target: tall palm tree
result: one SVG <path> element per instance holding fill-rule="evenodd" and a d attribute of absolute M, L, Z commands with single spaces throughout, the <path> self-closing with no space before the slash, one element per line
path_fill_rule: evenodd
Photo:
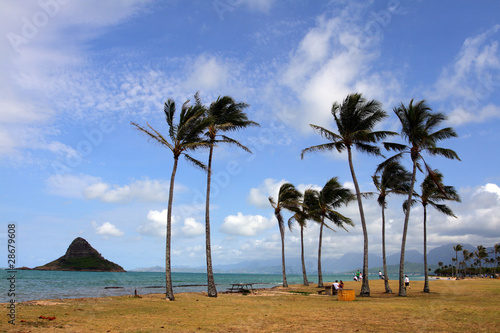
<path fill-rule="evenodd" d="M 163 135 L 148 124 L 147 128 L 139 125 L 134 122 L 130 123 L 142 132 L 149 138 L 170 150 L 173 154 L 174 161 L 170 183 L 167 215 L 166 234 L 166 297 L 170 300 L 175 300 L 172 284 L 171 273 L 171 230 L 172 208 L 175 178 L 178 164 L 178 159 L 182 155 L 190 162 L 196 166 L 206 170 L 206 166 L 203 163 L 191 157 L 187 152 L 193 151 L 199 148 L 205 147 L 209 144 L 201 138 L 211 120 L 205 116 L 205 109 L 201 104 L 196 93 L 195 98 L 196 102 L 193 106 L 189 104 L 189 100 L 184 103 L 181 110 L 178 123 L 174 123 L 174 118 L 176 111 L 176 106 L 174 101 L 170 98 L 164 105 L 164 111 L 169 129 L 168 136 Z"/>
<path fill-rule="evenodd" d="M 334 223 L 337 227 L 341 227 L 346 230 L 344 226 L 345 224 L 353 226 L 354 225 L 351 219 L 337 212 L 336 209 L 347 204 L 355 198 L 349 189 L 343 187 L 338 181 L 336 177 L 330 179 L 320 191 L 309 189 L 307 194 L 304 198 L 304 204 L 310 218 L 320 224 L 320 228 L 318 252 L 318 287 L 323 287 L 322 271 L 321 264 L 321 255 L 323 228 L 325 225 L 325 219 L 326 219 Z"/>
<path fill-rule="evenodd" d="M 207 115 L 211 120 L 210 124 L 206 133 L 209 143 L 209 153 L 207 179 L 206 212 L 205 216 L 206 238 L 206 254 L 208 289 L 208 297 L 217 297 L 217 293 L 213 273 L 211 253 L 210 218 L 210 197 L 211 185 L 212 165 L 213 151 L 215 146 L 220 143 L 227 143 L 235 145 L 241 148 L 247 152 L 251 153 L 250 149 L 233 139 L 218 133 L 236 131 L 251 126 L 258 126 L 257 123 L 249 120 L 243 110 L 249 106 L 244 103 L 237 103 L 230 96 L 220 97 L 211 104 L 207 111 Z"/>
<path fill-rule="evenodd" d="M 283 283 L 283 287 L 288 287 L 286 275 L 285 258 L 284 230 L 285 230 L 283 217 L 281 213 L 282 209 L 286 209 L 295 213 L 299 210 L 300 200 L 302 195 L 292 184 L 288 183 L 284 183 L 279 190 L 278 196 L 276 201 L 273 197 L 269 197 L 269 201 L 274 209 L 274 213 L 278 222 L 280 232 L 282 249 L 282 265 Z"/>
<path fill-rule="evenodd" d="M 436 169 L 431 173 L 429 173 L 421 184 L 421 194 L 414 193 L 419 199 L 412 202 L 418 201 L 422 204 L 424 217 L 423 222 L 423 229 L 424 233 L 423 238 L 424 263 L 425 279 L 423 292 L 430 292 L 427 265 L 427 206 L 430 205 L 440 212 L 449 216 L 456 217 L 451 209 L 444 204 L 438 203 L 446 200 L 460 202 L 460 198 L 457 192 L 453 186 L 444 186 L 442 182 L 443 180 L 443 174 Z M 456 259 L 457 263 L 457 267 L 456 271 L 458 275 L 458 256 Z M 408 207 L 407 202 L 403 207 Z M 460 251 L 460 249 L 455 251 Z"/>
<path fill-rule="evenodd" d="M 380 177 L 376 175 L 372 176 L 373 182 L 379 194 L 377 200 L 378 204 L 381 206 L 382 214 L 382 244 L 383 266 L 383 271 L 385 287 L 385 293 L 392 293 L 392 290 L 389 285 L 389 280 L 387 272 L 385 240 L 385 209 L 387 205 L 386 198 L 388 195 L 393 193 L 398 194 L 407 194 L 410 187 L 411 175 L 401 164 L 396 162 L 387 165 L 382 169 Z"/>
<path fill-rule="evenodd" d="M 433 156 L 437 155 L 452 159 L 456 159 L 460 160 L 457 154 L 453 150 L 437 147 L 437 143 L 441 140 L 457 136 L 456 132 L 450 127 L 435 130 L 446 118 L 444 114 L 440 113 L 434 113 L 424 100 L 414 104 L 412 99 L 407 107 L 402 103 L 397 107 L 393 108 L 402 126 L 401 136 L 409 144 L 384 143 L 385 149 L 398 151 L 398 153 L 379 165 L 378 169 L 382 169 L 387 164 L 401 159 L 406 153 L 410 154 L 413 166 L 412 171 L 412 178 L 409 192 L 407 202 L 411 204 L 416 178 L 417 169 L 421 169 L 419 161 L 423 161 L 428 172 L 432 174 L 432 171 L 423 158 L 422 154 L 424 151 Z M 406 240 L 409 220 L 411 208 L 408 206 L 406 210 L 403 228 L 399 274 L 399 296 L 406 296 L 406 289 L 404 285 L 404 263 Z"/>
<path fill-rule="evenodd" d="M 378 141 L 396 133 L 387 131 L 373 131 L 376 125 L 387 116 L 386 112 L 382 110 L 380 103 L 376 100 L 366 101 L 361 94 L 355 93 L 347 96 L 342 104 L 334 103 L 331 110 L 338 129 L 338 134 L 319 126 L 311 124 L 310 126 L 324 138 L 331 142 L 310 147 L 303 150 L 301 156 L 303 159 L 305 153 L 319 151 L 331 151 L 336 150 L 339 152 L 347 151 L 348 157 L 348 161 L 355 190 L 363 233 L 364 242 L 363 273 L 363 279 L 360 296 L 370 296 L 370 290 L 368 280 L 368 235 L 362 202 L 362 196 L 356 176 L 352 159 L 352 148 L 354 147 L 359 151 L 377 156 L 381 155 L 379 147 L 373 145 Z"/>
<path fill-rule="evenodd" d="M 456 256 L 453 261 L 455 261 L 456 262 L 455 273 L 457 276 L 455 277 L 458 277 L 458 252 L 463 250 L 463 246 L 460 244 L 458 244 L 453 246 L 453 250 L 456 252 Z"/>
<path fill-rule="evenodd" d="M 289 227 L 291 231 L 294 220 L 300 226 L 301 248 L 301 260 L 303 276 L 303 286 L 309 286 L 309 282 L 308 282 L 305 262 L 304 239 L 304 229 L 307 225 L 307 221 L 308 217 L 306 208 L 303 201 L 299 206 L 298 210 L 288 221 Z M 306 190 L 303 196 L 305 201 L 307 196 L 311 195 L 310 190 Z"/>

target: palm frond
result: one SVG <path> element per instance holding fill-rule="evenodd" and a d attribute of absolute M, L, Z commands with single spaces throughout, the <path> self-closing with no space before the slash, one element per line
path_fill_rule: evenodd
<path fill-rule="evenodd" d="M 339 143 L 327 143 L 314 146 L 303 149 L 301 153 L 301 159 L 303 159 L 305 154 L 308 153 L 313 152 L 317 152 L 330 151 L 335 149 L 340 152 L 345 149 L 345 145 L 341 142 L 337 142 Z"/>
<path fill-rule="evenodd" d="M 184 154 L 185 159 L 192 164 L 198 168 L 207 172 L 208 168 L 205 164 L 200 161 L 196 159 L 191 157 L 190 155 L 186 154 Z"/>

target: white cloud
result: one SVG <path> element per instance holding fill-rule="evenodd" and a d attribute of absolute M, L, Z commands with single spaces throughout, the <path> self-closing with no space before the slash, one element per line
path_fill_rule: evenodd
<path fill-rule="evenodd" d="M 173 207 L 172 222 L 172 235 L 175 235 L 176 237 L 189 238 L 195 237 L 204 234 L 205 230 L 204 224 L 196 221 L 195 217 L 200 216 L 200 213 L 204 211 L 205 205 L 178 205 Z M 147 215 L 147 221 L 143 222 L 137 229 L 137 232 L 144 235 L 155 237 L 165 237 L 167 221 L 168 209 L 162 210 L 150 210 Z M 177 221 L 183 221 L 182 225 L 178 225 Z"/>
<path fill-rule="evenodd" d="M 71 198 L 83 198 L 83 194 L 85 189 L 100 181 L 100 178 L 82 174 L 77 175 L 65 174 L 58 174 L 50 176 L 46 181 L 47 191 L 50 194 Z"/>
<path fill-rule="evenodd" d="M 251 188 L 249 195 L 247 198 L 247 202 L 259 208 L 270 208 L 269 195 L 276 199 L 279 192 L 279 187 L 287 181 L 283 180 L 277 181 L 268 177 L 259 187 L 255 188 Z"/>
<path fill-rule="evenodd" d="M 128 185 L 121 186 L 98 182 L 87 187 L 83 191 L 85 198 L 90 200 L 97 199 L 104 202 L 113 203 L 125 203 L 133 200 L 137 200 L 145 202 L 168 202 L 169 186 L 168 182 L 146 179 L 144 180 L 138 180 L 134 181 Z M 178 184 L 180 187 L 176 186 L 177 190 L 181 190 L 183 189 L 182 185 Z"/>
<path fill-rule="evenodd" d="M 299 103 L 291 109 L 295 116 L 290 120 L 294 125 L 303 130 L 309 129 L 309 124 L 327 124 L 333 120 L 330 111 L 333 102 L 340 102 L 349 94 L 360 90 L 366 98 L 388 101 L 401 89 L 398 81 L 393 73 L 385 71 L 374 72 L 372 66 L 378 55 L 377 47 L 381 38 L 379 34 L 368 31 L 360 17 L 357 5 L 353 5 L 331 17 L 324 15 L 317 20 L 317 25 L 308 32 L 301 41 L 297 50 L 293 53 L 290 61 L 285 67 L 279 83 L 282 87 L 270 87 L 271 91 L 285 87 L 292 90 Z"/>
<path fill-rule="evenodd" d="M 164 238 L 166 234 L 166 230 L 167 218 L 168 210 L 166 209 L 162 211 L 150 210 L 147 215 L 148 222 L 142 224 L 137 228 L 137 232 L 144 235 L 155 237 L 160 236 Z M 175 217 L 172 217 L 172 223 L 175 223 Z"/>
<path fill-rule="evenodd" d="M 198 222 L 193 218 L 186 218 L 184 221 L 184 225 L 181 229 L 183 233 L 186 237 L 193 237 L 198 236 L 204 234 L 205 230 L 205 229 L 203 224 Z"/>
<path fill-rule="evenodd" d="M 259 234 L 266 230 L 271 228 L 275 226 L 276 224 L 273 218 L 269 219 L 264 217 L 260 215 L 244 215 L 240 212 L 236 215 L 230 215 L 225 218 L 223 223 L 220 228 L 220 231 L 227 234 L 243 236 L 254 236 Z"/>
<path fill-rule="evenodd" d="M 500 30 L 500 25 L 496 25 L 484 33 L 466 39 L 453 64 L 443 69 L 432 91 L 428 93 L 432 99 L 440 101 L 447 100 L 455 101 L 451 107 L 452 111 L 449 115 L 450 122 L 455 125 L 459 125 L 471 122 L 483 122 L 492 118 L 500 118 L 500 107 L 492 104 L 485 104 L 490 95 L 497 89 L 500 78 L 500 53 L 498 40 L 494 37 Z"/>
<path fill-rule="evenodd" d="M 0 70 L 3 74 L 0 78 L 0 131 L 2 139 L 0 143 L 0 155 L 12 154 L 25 149 L 48 149 L 32 143 L 51 141 L 46 138 L 55 134 L 43 130 L 59 114 L 71 109 L 72 117 L 79 113 L 77 108 L 87 100 L 82 92 L 100 84 L 89 77 L 88 85 L 81 80 L 88 71 L 84 50 L 89 40 L 103 33 L 103 28 L 120 23 L 136 14 L 150 0 L 130 0 L 119 2 L 106 2 L 95 0 L 81 1 L 67 1 L 45 0 L 3 3 L 0 24 L 0 35 L 5 36 L 0 41 L 0 47 L 3 51 L 0 55 Z M 59 99 L 53 97 L 59 94 L 68 98 L 62 98 L 70 105 L 67 109 L 53 103 Z"/>
<path fill-rule="evenodd" d="M 210 91 L 218 88 L 225 87 L 229 78 L 230 66 L 213 56 L 201 55 L 194 62 L 194 63 L 188 66 L 192 70 L 186 81 L 187 88 L 201 89 Z"/>
<path fill-rule="evenodd" d="M 105 222 L 100 226 L 94 221 L 92 221 L 92 225 L 96 230 L 96 234 L 105 236 L 106 237 L 111 236 L 116 237 L 123 236 L 124 232 L 120 231 L 117 227 L 109 222 Z"/>
<path fill-rule="evenodd" d="M 123 186 L 110 184 L 105 182 L 100 178 L 82 174 L 77 175 L 67 174 L 59 174 L 50 176 L 46 183 L 48 193 L 65 197 L 76 198 L 80 198 L 90 200 L 97 200 L 108 203 L 128 203 L 133 201 L 148 202 L 168 202 L 169 184 L 167 181 L 146 179 L 133 181 L 129 184 Z M 181 184 L 176 184 L 175 191 L 185 191 L 186 187 Z"/>

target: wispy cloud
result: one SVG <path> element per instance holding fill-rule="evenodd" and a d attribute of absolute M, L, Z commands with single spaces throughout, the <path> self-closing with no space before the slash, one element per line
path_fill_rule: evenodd
<path fill-rule="evenodd" d="M 453 64 L 443 69 L 433 89 L 429 94 L 433 100 L 443 101 L 446 105 L 450 105 L 452 110 L 449 115 L 449 119 L 452 124 L 457 125 L 473 122 L 483 122 L 492 118 L 500 118 L 500 106 L 489 103 L 485 104 L 486 100 L 500 88 L 500 56 L 499 43 L 496 37 L 500 30 L 500 25 L 496 25 L 487 31 L 476 36 L 467 38 L 464 42 Z"/>
<path fill-rule="evenodd" d="M 152 180 L 147 178 L 140 180 L 133 180 L 130 184 L 122 185 L 111 184 L 104 182 L 101 178 L 83 174 L 76 175 L 70 174 L 57 174 L 49 177 L 46 182 L 47 192 L 51 194 L 71 198 L 75 198 L 91 200 L 98 200 L 102 202 L 120 204 L 128 203 L 133 201 L 144 202 L 168 202 L 169 183 L 162 180 Z M 180 184 L 176 184 L 175 191 L 180 192 L 187 191 L 186 187 Z"/>

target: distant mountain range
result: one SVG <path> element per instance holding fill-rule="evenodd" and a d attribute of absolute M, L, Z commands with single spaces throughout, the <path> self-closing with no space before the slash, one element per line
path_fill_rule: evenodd
<path fill-rule="evenodd" d="M 219 265 L 214 265 L 214 272 L 217 273 L 282 274 L 281 262 L 281 258 L 273 258 L 273 259 L 245 261 L 233 264 Z M 333 273 L 347 273 L 362 269 L 363 257 L 363 253 L 346 253 L 341 258 L 332 260 L 324 258 L 322 260 L 322 269 L 324 274 Z M 440 261 L 447 265 L 452 264 L 452 258 L 455 258 L 454 244 L 447 244 L 431 250 L 427 253 L 428 264 L 432 271 L 437 268 Z M 415 250 L 408 250 L 405 254 L 405 269 L 409 274 L 423 271 L 423 254 Z M 286 268 L 288 274 L 302 274 L 302 267 L 300 258 L 294 257 L 292 258 L 286 258 Z M 382 266 L 382 256 L 371 253 L 369 256 L 369 267 L 371 272 L 377 272 Z M 400 254 L 398 253 L 387 256 L 387 264 L 392 270 L 397 271 L 399 266 Z M 171 271 L 180 272 L 205 273 L 206 267 L 176 267 Z M 317 272 L 317 258 L 309 257 L 306 260 L 306 267 L 308 274 L 313 274 Z M 159 266 L 148 268 L 140 268 L 130 271 L 151 272 L 163 272 L 165 269 Z M 469 244 L 462 244 L 463 248 L 473 252 L 477 248 Z M 461 250 L 458 254 L 459 260 L 463 260 Z M 411 270 L 417 270 L 413 273 Z M 492 247 L 487 250 L 491 251 Z"/>

